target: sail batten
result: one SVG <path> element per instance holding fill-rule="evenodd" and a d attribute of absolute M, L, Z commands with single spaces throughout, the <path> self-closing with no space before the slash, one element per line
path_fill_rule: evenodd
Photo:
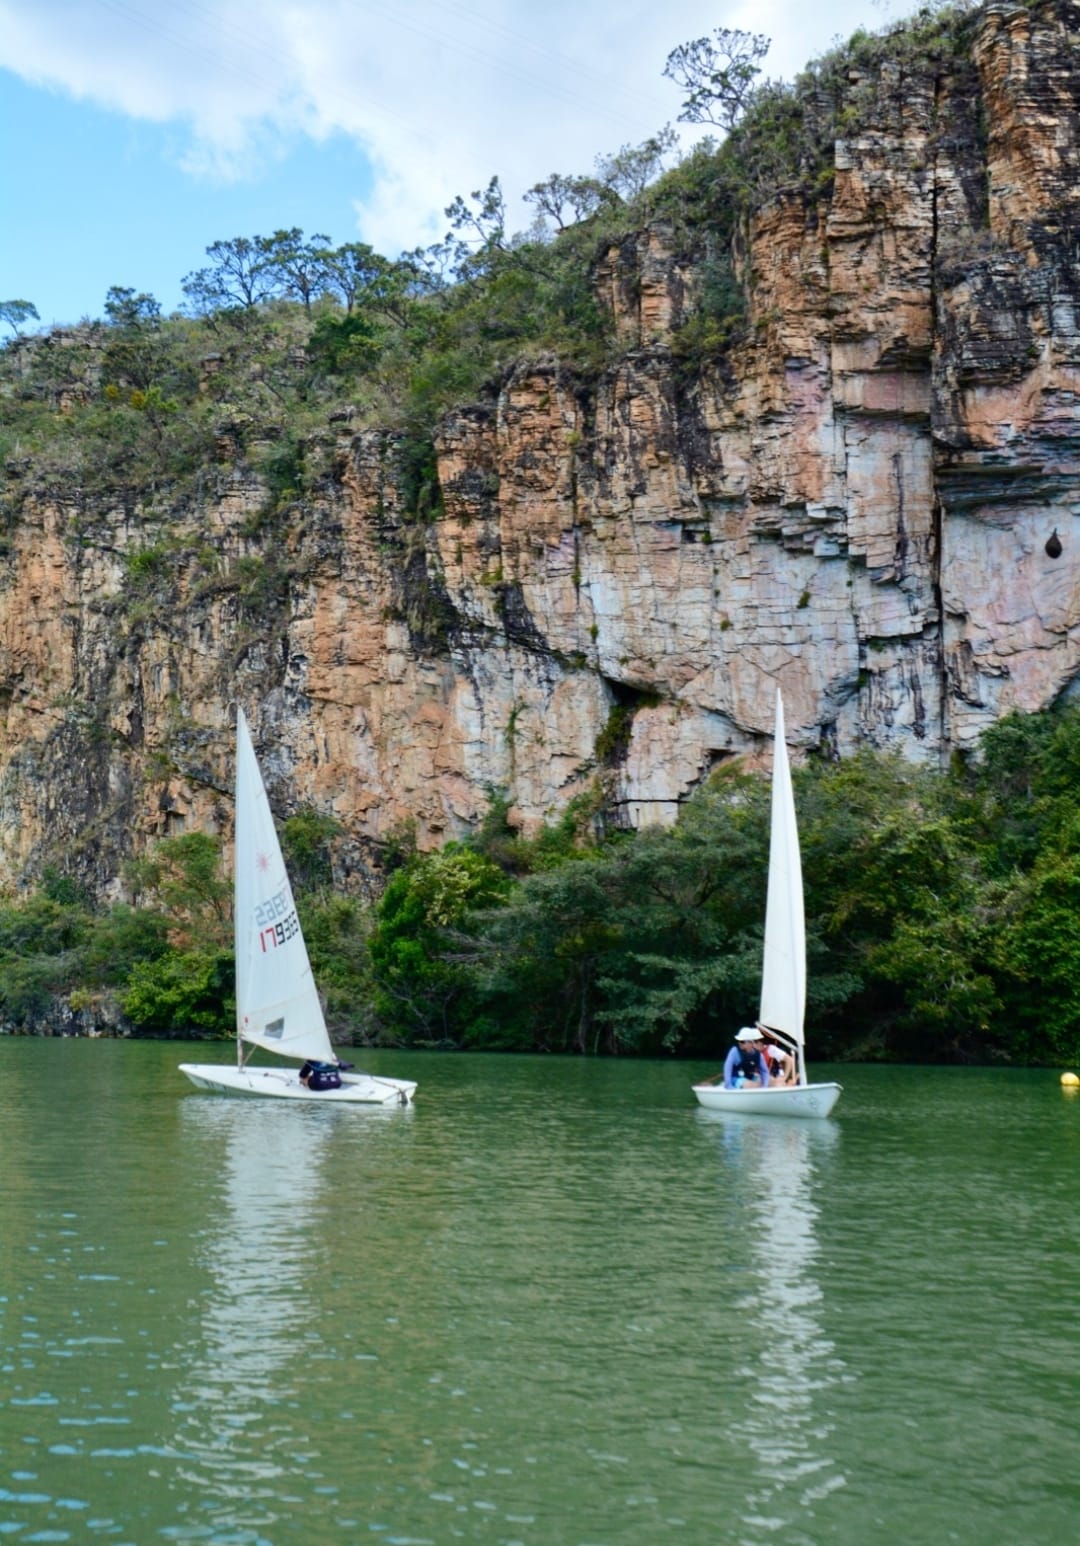
<path fill-rule="evenodd" d="M 333 1061 L 334 1057 L 267 796 L 244 714 L 239 710 L 237 724 L 234 938 L 236 970 L 237 1037 L 242 1041 L 291 1058 Z"/>
<path fill-rule="evenodd" d="M 803 1045 L 806 991 L 805 926 L 801 861 L 781 695 L 777 691 L 771 806 L 770 853 L 759 1023 L 783 1034 L 801 1049 Z"/>

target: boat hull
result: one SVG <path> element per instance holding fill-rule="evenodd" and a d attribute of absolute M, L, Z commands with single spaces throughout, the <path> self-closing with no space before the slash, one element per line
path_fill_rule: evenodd
<path fill-rule="evenodd" d="M 701 1084 L 692 1087 L 701 1106 L 711 1110 L 793 1118 L 824 1118 L 830 1114 L 843 1088 L 835 1082 L 802 1085 L 756 1087 L 728 1089 L 720 1085 Z"/>
<path fill-rule="evenodd" d="M 208 1092 L 332 1104 L 402 1107 L 413 1104 L 417 1082 L 378 1077 L 362 1073 L 342 1072 L 340 1088 L 320 1091 L 310 1090 L 300 1082 L 298 1072 L 287 1068 L 237 1068 L 226 1065 L 180 1064 L 179 1069 L 196 1087 Z"/>

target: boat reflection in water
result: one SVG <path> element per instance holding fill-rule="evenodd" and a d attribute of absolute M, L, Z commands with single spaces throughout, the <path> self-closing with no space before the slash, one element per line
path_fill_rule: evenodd
<path fill-rule="evenodd" d="M 181 1476 L 196 1486 L 215 1524 L 269 1522 L 275 1517 L 274 1500 L 319 1483 L 320 1435 L 299 1433 L 292 1415 L 301 1386 L 311 1385 L 319 1359 L 331 1366 L 336 1357 L 332 1328 L 319 1326 L 319 1287 L 327 1264 L 323 1226 L 335 1205 L 325 1164 L 340 1121 L 382 1124 L 402 1117 L 374 1106 L 361 1112 L 295 1104 L 187 1098 L 181 1112 L 190 1151 L 205 1150 L 201 1173 L 217 1168 L 215 1194 L 207 1197 L 207 1223 L 199 1256 L 209 1279 L 199 1317 L 200 1344 L 182 1350 L 184 1373 L 172 1408 L 179 1419 L 174 1441 Z"/>
<path fill-rule="evenodd" d="M 833 1122 L 789 1123 L 761 1117 L 698 1110 L 696 1119 L 716 1137 L 727 1176 L 724 1190 L 740 1203 L 733 1224 L 732 1250 L 743 1290 L 727 1309 L 728 1319 L 743 1328 L 746 1335 L 732 1339 L 735 1361 L 726 1374 L 723 1402 L 726 1457 L 717 1457 L 730 1470 L 747 1460 L 744 1525 L 768 1535 L 795 1526 L 811 1529 L 814 1503 L 846 1483 L 841 1461 L 830 1449 L 829 1390 L 848 1377 L 823 1326 L 823 1297 L 814 1272 L 820 1249 L 815 1232 L 820 1211 L 814 1196 L 823 1183 L 820 1172 L 841 1135 Z"/>

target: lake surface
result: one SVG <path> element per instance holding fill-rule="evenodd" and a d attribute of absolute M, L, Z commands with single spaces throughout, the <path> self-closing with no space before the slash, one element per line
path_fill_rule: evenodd
<path fill-rule="evenodd" d="M 382 1113 L 242 1101 L 196 1093 L 175 1070 L 184 1057 L 207 1060 L 206 1045 L 0 1039 L 0 1541 L 147 1543 L 519 1543 L 523 1546 L 651 1546 L 673 1543 L 1056 1543 L 1074 1540 L 1080 1512 L 1080 1102 L 1061 1091 L 1056 1072 L 819 1068 L 846 1086 L 829 1122 L 724 1117 L 697 1109 L 688 1086 L 701 1065 L 377 1053 L 363 1066 L 421 1081 L 416 1109 Z"/>

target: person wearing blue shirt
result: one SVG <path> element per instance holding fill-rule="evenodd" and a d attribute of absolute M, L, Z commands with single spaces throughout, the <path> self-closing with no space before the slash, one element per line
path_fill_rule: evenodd
<path fill-rule="evenodd" d="M 770 1081 L 769 1066 L 762 1049 L 762 1036 L 756 1028 L 744 1027 L 737 1032 L 734 1043 L 725 1060 L 723 1071 L 723 1088 L 730 1089 L 759 1086 L 767 1087 Z"/>

